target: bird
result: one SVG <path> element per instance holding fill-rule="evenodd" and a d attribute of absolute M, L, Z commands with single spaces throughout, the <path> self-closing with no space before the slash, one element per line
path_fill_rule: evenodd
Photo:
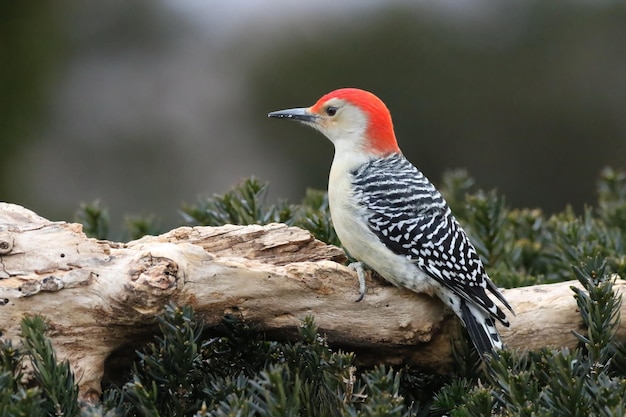
<path fill-rule="evenodd" d="M 275 111 L 268 114 L 269 118 L 285 118 L 303 123 L 319 131 L 331 141 L 335 150 L 328 181 L 328 196 L 331 219 L 337 235 L 342 245 L 357 262 L 351 265 L 357 272 L 360 284 L 360 301 L 365 293 L 365 268 L 372 270 L 392 284 L 416 292 L 439 297 L 460 319 L 483 361 L 486 355 L 497 356 L 497 351 L 504 347 L 496 326 L 496 321 L 507 327 L 510 325 L 505 313 L 490 297 L 495 296 L 513 315 L 513 309 L 489 277 L 475 248 L 441 194 L 427 177 L 404 156 L 398 145 L 390 112 L 382 100 L 372 93 L 358 88 L 340 88 L 325 94 L 313 106 Z"/>

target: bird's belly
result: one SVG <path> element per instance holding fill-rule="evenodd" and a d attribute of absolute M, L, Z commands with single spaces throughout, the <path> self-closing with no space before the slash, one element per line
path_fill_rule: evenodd
<path fill-rule="evenodd" d="M 392 284 L 409 289 L 416 292 L 424 292 L 433 295 L 434 291 L 438 289 L 440 285 L 417 267 L 415 263 L 408 257 L 396 254 L 386 247 L 368 227 L 365 220 L 354 211 L 339 208 L 341 204 L 351 204 L 348 198 L 330 199 L 331 215 L 336 232 L 340 240 L 351 256 L 365 264 Z"/>

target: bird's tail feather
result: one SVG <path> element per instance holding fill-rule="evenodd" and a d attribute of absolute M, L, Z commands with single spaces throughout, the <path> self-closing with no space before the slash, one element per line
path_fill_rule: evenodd
<path fill-rule="evenodd" d="M 486 314 L 480 309 L 465 302 L 465 300 L 461 300 L 461 318 L 467 330 L 472 341 L 476 347 L 478 352 L 484 360 L 484 354 L 497 355 L 496 349 L 502 349 L 503 345 L 495 325 L 494 319 Z"/>

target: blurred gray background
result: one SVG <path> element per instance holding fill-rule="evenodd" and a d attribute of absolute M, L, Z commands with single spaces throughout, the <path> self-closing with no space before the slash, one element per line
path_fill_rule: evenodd
<path fill-rule="evenodd" d="M 333 146 L 319 134 L 294 123 L 266 119 L 268 111 L 313 104 L 322 94 L 339 87 L 360 87 L 377 93 L 392 111 L 398 138 L 406 156 L 437 184 L 444 170 L 466 168 L 482 189 L 497 188 L 514 207 L 541 207 L 549 213 L 570 204 L 578 211 L 595 200 L 594 184 L 603 166 L 626 167 L 626 1 L 493 0 L 314 0 L 159 0 L 59 1 L 53 2 L 4 2 L 0 16 L 0 200 L 21 204 L 53 220 L 71 220 L 79 203 L 100 199 L 110 208 L 114 225 L 122 222 L 124 215 L 158 214 L 166 229 L 181 222 L 177 212 L 183 202 L 194 203 L 200 195 L 221 194 L 251 174 L 271 184 L 271 199 L 285 198 L 297 203 L 307 187 L 325 188 Z"/>

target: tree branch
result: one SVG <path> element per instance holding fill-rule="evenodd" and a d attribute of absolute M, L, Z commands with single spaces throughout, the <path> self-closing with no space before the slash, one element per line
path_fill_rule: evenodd
<path fill-rule="evenodd" d="M 0 330 L 4 338 L 18 340 L 20 319 L 25 315 L 41 314 L 48 320 L 51 338 L 60 359 L 68 359 L 80 383 L 81 397 L 97 400 L 106 358 L 125 346 L 147 342 L 156 317 L 170 300 L 191 306 L 211 326 L 218 325 L 225 314 L 236 314 L 277 339 L 294 337 L 305 315 L 313 315 L 320 330 L 333 346 L 355 351 L 362 362 L 410 363 L 443 372 L 451 367 L 450 339 L 458 334 L 458 321 L 438 300 L 393 287 L 378 279 L 368 278 L 368 291 L 363 301 L 356 303 L 358 285 L 355 272 L 342 265 L 346 257 L 340 249 L 315 240 L 309 232 L 281 224 L 262 226 L 181 227 L 159 236 L 149 236 L 125 244 L 87 238 L 78 224 L 49 221 L 20 206 L 0 203 Z M 547 346 L 575 346 L 577 342 L 570 330 L 583 330 L 571 288 L 575 281 L 503 291 L 518 315 L 511 318 L 511 329 L 500 329 L 505 343 L 514 348 L 532 349 Z M 626 342 L 626 330 L 622 326 L 618 337 Z M 620 280 L 615 289 L 623 291 L 626 284 Z"/>

